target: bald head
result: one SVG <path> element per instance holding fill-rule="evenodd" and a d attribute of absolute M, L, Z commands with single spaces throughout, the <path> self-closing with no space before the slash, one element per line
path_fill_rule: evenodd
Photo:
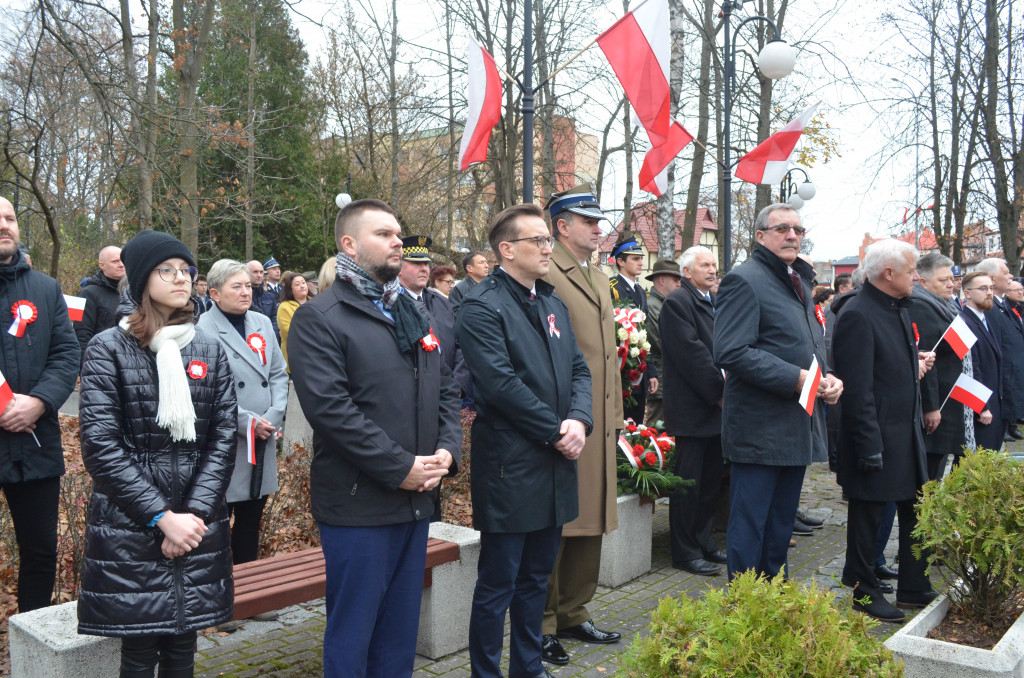
<path fill-rule="evenodd" d="M 250 277 L 252 286 L 255 288 L 261 286 L 263 282 L 264 276 L 263 266 L 261 262 L 254 260 L 247 262 L 247 267 Z"/>
<path fill-rule="evenodd" d="M 121 248 L 114 246 L 109 246 L 102 249 L 98 256 L 98 265 L 103 275 L 112 280 L 118 281 L 125 276 L 125 269 L 120 257 L 121 253 Z"/>
<path fill-rule="evenodd" d="M 17 216 L 13 204 L 5 198 L 0 197 L 0 263 L 5 264 L 10 263 L 17 252 L 20 239 L 20 233 L 17 221 Z"/>

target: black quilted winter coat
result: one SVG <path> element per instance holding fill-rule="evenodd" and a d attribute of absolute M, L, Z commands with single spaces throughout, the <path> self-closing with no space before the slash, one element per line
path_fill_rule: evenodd
<path fill-rule="evenodd" d="M 233 586 L 228 513 L 224 498 L 235 460 L 236 398 L 228 361 L 218 339 L 197 331 L 191 343 L 182 349 L 183 369 L 195 360 L 206 364 L 205 376 L 188 379 L 196 416 L 196 442 L 174 442 L 167 431 L 156 424 L 158 389 L 155 354 L 139 345 L 136 339 L 117 327 L 98 334 L 88 346 L 82 368 L 80 420 L 83 461 L 94 482 L 88 518 L 78 611 L 80 634 L 109 636 L 177 634 L 222 623 L 233 617 Z M 161 554 L 162 531 L 145 525 L 158 513 L 168 510 L 195 513 L 209 528 L 197 549 L 170 560 Z"/>

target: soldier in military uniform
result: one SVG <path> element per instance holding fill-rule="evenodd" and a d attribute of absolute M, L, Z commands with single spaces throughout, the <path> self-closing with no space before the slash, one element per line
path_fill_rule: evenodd
<path fill-rule="evenodd" d="M 624 302 L 643 311 L 646 316 L 648 312 L 648 304 L 645 292 L 638 282 L 638 277 L 643 272 L 644 254 L 639 242 L 633 236 L 618 241 L 613 250 L 613 255 L 618 274 L 610 280 L 611 295 L 617 307 Z M 632 395 L 635 402 L 633 405 L 624 404 L 625 419 L 632 419 L 637 425 L 644 422 L 647 395 L 658 390 L 658 372 L 653 363 L 649 361 L 641 381 L 633 390 Z"/>

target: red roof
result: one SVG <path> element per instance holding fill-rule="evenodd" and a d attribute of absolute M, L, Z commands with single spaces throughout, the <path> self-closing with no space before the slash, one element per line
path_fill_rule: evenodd
<path fill-rule="evenodd" d="M 647 251 L 656 253 L 658 249 L 658 238 L 656 218 L 656 203 L 652 201 L 635 206 L 631 212 L 631 232 L 642 238 L 644 247 Z M 708 208 L 700 207 L 697 211 L 693 245 L 699 244 L 703 229 L 717 231 L 717 227 L 713 215 Z M 599 245 L 598 252 L 602 254 L 610 254 L 614 248 L 615 243 L 622 231 L 623 222 L 619 222 L 612 231 L 603 238 Z M 677 254 L 690 246 L 683 247 L 681 234 L 684 224 L 685 210 L 675 210 L 673 215 L 676 226 L 674 249 Z"/>

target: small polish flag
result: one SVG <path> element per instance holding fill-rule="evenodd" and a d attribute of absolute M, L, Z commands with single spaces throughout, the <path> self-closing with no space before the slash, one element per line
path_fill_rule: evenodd
<path fill-rule="evenodd" d="M 821 370 L 815 355 L 808 370 L 809 373 L 805 381 L 799 397 L 799 402 L 801 406 L 809 415 L 813 415 L 814 406 L 818 388 L 822 375 Z"/>
<path fill-rule="evenodd" d="M 246 456 L 249 464 L 254 465 L 257 463 L 255 445 L 257 436 L 255 431 L 258 421 L 255 416 L 250 415 L 248 425 L 246 431 Z"/>
<path fill-rule="evenodd" d="M 745 181 L 758 184 L 773 184 L 781 182 L 789 168 L 789 160 L 800 138 L 805 127 L 811 119 L 819 104 L 816 103 L 804 111 L 795 119 L 740 158 L 734 173 L 736 177 Z"/>
<path fill-rule="evenodd" d="M 942 336 L 942 339 L 946 340 L 957 355 L 962 360 L 977 341 L 977 337 L 968 326 L 961 316 L 957 315 L 954 319 L 949 327 Z"/>
<path fill-rule="evenodd" d="M 84 309 L 87 301 L 85 298 L 63 294 L 66 303 L 71 321 L 76 322 L 82 321 L 84 313 Z"/>
<path fill-rule="evenodd" d="M 501 118 L 501 103 L 503 83 L 493 58 L 474 38 L 469 37 L 467 65 L 468 71 L 468 104 L 467 119 L 460 145 L 459 158 L 459 170 L 464 171 L 474 164 L 486 161 L 488 146 L 493 128 Z"/>
<path fill-rule="evenodd" d="M 960 374 L 948 397 L 960 402 L 979 414 L 983 412 L 992 393 L 992 391 L 983 384 L 964 374 Z"/>
<path fill-rule="evenodd" d="M 0 411 L 3 411 L 7 406 L 9 402 L 13 399 L 14 395 L 11 387 L 4 377 L 2 373 L 0 373 Z"/>

